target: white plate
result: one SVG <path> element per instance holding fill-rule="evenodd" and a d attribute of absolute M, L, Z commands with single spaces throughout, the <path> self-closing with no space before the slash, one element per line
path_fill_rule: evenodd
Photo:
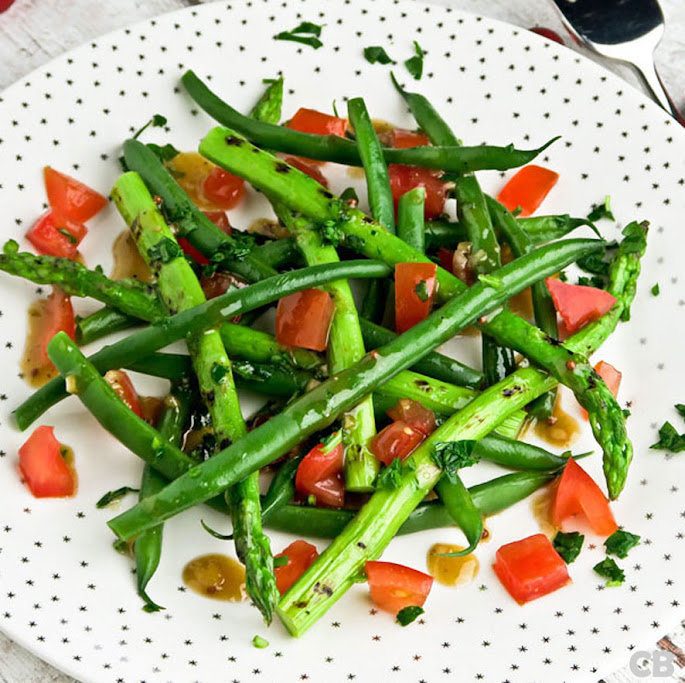
<path fill-rule="evenodd" d="M 670 406 L 683 400 L 685 295 L 682 278 L 685 135 L 663 112 L 613 76 L 567 50 L 509 25 L 421 4 L 263 0 L 189 8 L 98 39 L 43 67 L 4 92 L 0 106 L 0 195 L 6 237 L 20 238 L 40 212 L 44 197 L 41 169 L 45 163 L 78 176 L 105 193 L 116 177 L 119 143 L 153 113 L 166 114 L 171 130 L 156 137 L 191 150 L 211 123 L 176 86 L 183 69 L 192 67 L 238 109 L 247 110 L 262 90 L 261 80 L 283 70 L 286 80 L 285 117 L 304 105 L 328 110 L 333 100 L 363 94 L 373 116 L 413 126 L 390 83 L 388 66 L 366 64 L 361 48 L 381 43 L 399 63 L 395 71 L 409 81 L 400 62 L 411 55 L 414 38 L 427 50 L 424 78 L 411 86 L 426 93 L 466 142 L 533 146 L 558 133 L 564 137 L 538 161 L 561 172 L 561 180 L 544 205 L 544 211 L 582 214 L 609 193 L 619 222 L 645 218 L 651 220 L 650 244 L 631 323 L 622 325 L 599 355 L 624 371 L 620 400 L 633 403 L 629 425 L 637 453 L 626 491 L 614 508 L 619 522 L 644 540 L 622 564 L 628 577 L 624 587 L 605 589 L 590 568 L 604 556 L 600 539 L 593 538 L 571 570 L 574 585 L 521 608 L 499 586 L 490 567 L 497 546 L 538 530 L 526 502 L 488 521 L 494 540 L 478 549 L 482 569 L 474 583 L 454 589 L 435 585 L 424 620 L 403 629 L 388 614 L 371 613 L 365 587 L 358 586 L 301 640 L 291 639 L 277 623 L 267 631 L 251 607 L 214 602 L 182 590 L 181 570 L 186 560 L 208 551 L 231 552 L 229 545 L 210 538 L 197 524 L 201 515 L 216 527 L 222 522 L 207 511 L 186 513 L 166 525 L 164 558 L 149 592 L 168 609 L 152 616 L 141 611 L 128 560 L 113 552 L 105 522 L 114 512 L 93 508 L 103 491 L 136 482 L 141 464 L 99 428 L 76 401 L 66 401 L 40 421 L 56 425 L 58 438 L 74 447 L 81 488 L 74 500 L 34 500 L 16 474 L 17 449 L 26 437 L 13 428 L 10 412 L 30 391 L 17 375 L 25 331 L 26 309 L 37 288 L 13 278 L 2 277 L 0 347 L 4 376 L 0 389 L 3 504 L 0 513 L 0 627 L 14 639 L 63 670 L 84 681 L 433 681 L 449 680 L 530 681 L 593 680 L 622 664 L 684 615 L 685 505 L 679 485 L 685 475 L 685 460 L 648 450 L 663 419 L 684 426 Z M 423 568 L 426 550 L 435 541 L 458 541 L 457 531 L 441 530 L 395 540 L 383 557 Z M 122 225 L 111 206 L 93 221 L 83 249 L 88 263 L 109 265 L 109 244 Z M 322 50 L 271 40 L 270 36 L 304 20 L 325 24 Z M 482 173 L 483 186 L 494 192 L 504 182 L 499 173 Z M 250 644 L 255 633 L 267 637 L 271 646 L 259 651 Z M 274 533 L 274 549 L 284 548 L 288 537 Z M 618 228 L 607 222 L 601 226 L 610 238 L 618 235 Z M 597 457 L 587 467 L 600 478 Z M 593 447 L 585 433 L 577 448 Z M 662 290 L 657 298 L 649 293 L 656 282 Z"/>

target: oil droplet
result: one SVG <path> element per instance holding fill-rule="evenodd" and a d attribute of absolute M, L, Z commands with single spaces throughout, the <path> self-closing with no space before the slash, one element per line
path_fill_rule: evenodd
<path fill-rule="evenodd" d="M 492 538 L 492 533 L 487 526 L 485 522 L 484 522 L 483 526 L 483 530 L 481 538 L 480 543 L 485 543 L 489 542 Z"/>
<path fill-rule="evenodd" d="M 356 179 L 365 179 L 365 172 L 363 167 L 347 166 L 347 174 L 349 178 Z"/>
<path fill-rule="evenodd" d="M 114 265 L 110 277 L 114 280 L 120 280 L 130 278 L 139 280 L 143 282 L 151 282 L 153 278 L 150 270 L 140 254 L 138 249 L 129 231 L 124 229 L 117 237 L 112 247 L 112 252 L 114 261 Z"/>
<path fill-rule="evenodd" d="M 49 323 L 46 319 L 48 300 L 39 300 L 32 303 L 28 310 L 28 329 L 25 342 L 24 354 L 20 363 L 20 367 L 23 377 L 31 387 L 39 388 L 58 374 L 56 369 L 47 356 L 46 352 L 42 345 L 42 341 L 44 337 L 44 326 Z"/>
<path fill-rule="evenodd" d="M 75 457 L 73 449 L 69 446 L 64 444 L 60 444 L 60 452 L 64 460 L 72 475 L 74 486 L 74 491 L 72 496 L 76 495 L 78 488 L 78 475 L 75 466 Z"/>
<path fill-rule="evenodd" d="M 473 554 L 457 557 L 445 557 L 440 554 L 449 553 L 461 551 L 465 547 L 451 544 L 436 543 L 429 550 L 427 556 L 427 563 L 428 571 L 438 583 L 449 586 L 454 586 L 468 583 L 476 577 L 479 569 L 479 561 Z"/>
<path fill-rule="evenodd" d="M 280 224 L 278 221 L 266 218 L 258 218 L 253 221 L 248 228 L 248 233 L 253 234 L 258 234 L 273 239 L 282 239 L 290 237 L 290 233 L 288 229 Z"/>
<path fill-rule="evenodd" d="M 243 601 L 246 597 L 245 584 L 245 571 L 243 566 L 236 560 L 221 554 L 206 554 L 193 559 L 184 567 L 182 575 L 184 584 L 197 593 L 214 599 L 235 602 Z"/>
<path fill-rule="evenodd" d="M 207 198 L 203 190 L 203 182 L 216 166 L 196 152 L 181 152 L 165 164 L 166 167 L 193 202 L 202 210 L 214 210 L 219 208 Z"/>
<path fill-rule="evenodd" d="M 382 135 L 391 133 L 396 127 L 395 125 L 387 121 L 382 119 L 378 119 L 374 118 L 372 122 L 373 127 L 377 135 L 381 136 Z"/>
<path fill-rule="evenodd" d="M 551 539 L 553 539 L 559 529 L 553 524 L 553 510 L 555 487 L 548 487 L 530 500 L 530 511 L 540 527 L 540 531 Z"/>
<path fill-rule="evenodd" d="M 580 427 L 578 421 L 562 409 L 560 399 L 558 396 L 552 416 L 546 421 L 537 422 L 534 427 L 534 433 L 540 438 L 551 445 L 561 448 L 569 448 L 576 440 L 580 432 Z"/>

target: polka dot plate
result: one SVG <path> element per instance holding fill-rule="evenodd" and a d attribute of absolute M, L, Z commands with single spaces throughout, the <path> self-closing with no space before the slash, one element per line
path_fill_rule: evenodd
<path fill-rule="evenodd" d="M 199 519 L 221 529 L 222 520 L 209 511 L 191 510 L 166 524 L 163 563 L 148 589 L 166 611 L 146 615 L 136 595 L 130 560 L 112 551 L 112 536 L 104 524 L 117 510 L 96 510 L 94 503 L 107 490 L 137 482 L 141 464 L 99 428 L 75 400 L 65 401 L 39 421 L 56 427 L 57 438 L 75 448 L 79 493 L 69 500 L 35 500 L 17 476 L 17 450 L 26 437 L 14 427 L 10 412 L 30 391 L 18 375 L 28 303 L 36 297 L 36 286 L 3 275 L 0 326 L 3 377 L 0 383 L 0 471 L 4 499 L 0 511 L 0 627 L 15 640 L 79 680 L 96 682 L 289 681 L 429 681 L 592 681 L 628 662 L 634 653 L 652 644 L 685 613 L 685 499 L 685 460 L 649 448 L 663 420 L 685 428 L 672 406 L 685 400 L 680 381 L 685 374 L 685 279 L 682 274 L 685 156 L 685 134 L 664 112 L 608 72 L 543 38 L 505 24 L 429 5 L 386 1 L 238 0 L 190 8 L 107 35 L 48 64 L 4 92 L 0 104 L 0 193 L 5 235 L 20 240 L 43 208 L 42 166 L 47 163 L 107 192 L 117 175 L 121 141 L 156 112 L 168 117 L 167 130 L 155 130 L 149 138 L 191 150 L 212 122 L 193 104 L 179 85 L 179 76 L 190 66 L 238 109 L 249 110 L 263 88 L 262 80 L 282 72 L 286 78 L 285 118 L 302 105 L 330 111 L 334 100 L 343 111 L 346 97 L 364 95 L 372 115 L 410 128 L 414 125 L 390 82 L 390 68 L 413 90 L 425 92 L 466 143 L 514 144 L 531 148 L 556 135 L 562 136 L 537 162 L 559 171 L 561 179 L 540 210 L 582 215 L 610 194 L 617 223 L 604 219 L 598 224 L 608 239 L 618 238 L 620 226 L 634 219 L 651 221 L 648 251 L 631 321 L 622 325 L 598 355 L 623 370 L 620 401 L 631 406 L 629 429 L 637 451 L 628 486 L 614 508 L 618 521 L 643 540 L 621 564 L 627 576 L 622 587 L 606 587 L 591 567 L 605 557 L 601 539 L 588 534 L 582 556 L 570 567 L 573 585 L 523 607 L 513 602 L 490 569 L 496 548 L 540 529 L 527 502 L 489 520 L 490 540 L 477 550 L 481 570 L 472 582 L 456 587 L 435 586 L 420 620 L 403 629 L 389 615 L 373 610 L 364 585 L 357 586 L 302 639 L 291 639 L 278 623 L 266 629 L 250 605 L 215 602 L 184 590 L 180 569 L 195 555 L 233 549 L 202 531 Z M 426 550 L 436 541 L 459 542 L 458 531 L 442 529 L 394 540 L 383 557 L 425 570 Z M 121 226 L 112 206 L 91 222 L 82 253 L 89 264 L 111 265 L 109 246 Z M 306 20 L 323 25 L 321 49 L 271 37 Z M 413 54 L 415 39 L 426 52 L 423 79 L 413 81 L 402 63 Z M 370 64 L 361 56 L 364 46 L 383 45 L 397 65 Z M 264 207 L 254 197 L 230 218 L 239 226 Z M 483 187 L 495 193 L 510 174 L 482 173 Z M 590 472 L 601 481 L 598 454 L 585 461 Z M 476 467 L 468 481 L 491 476 L 495 468 Z M 576 449 L 594 448 L 586 426 Z M 251 646 L 257 633 L 270 642 L 264 650 Z M 290 539 L 274 533 L 273 546 L 279 551 Z M 332 183 L 335 190 L 344 189 L 345 172 Z M 571 396 L 564 395 L 564 408 L 576 413 Z M 79 314 L 94 308 L 92 303 L 77 302 Z"/>

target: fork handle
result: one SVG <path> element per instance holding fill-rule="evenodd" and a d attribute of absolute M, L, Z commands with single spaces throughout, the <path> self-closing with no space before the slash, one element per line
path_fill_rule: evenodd
<path fill-rule="evenodd" d="M 673 116 L 681 125 L 685 125 L 685 120 L 675 105 L 663 84 L 659 76 L 654 62 L 650 59 L 638 64 L 637 55 L 629 63 L 634 69 L 637 74 L 648 91 L 648 93 L 659 105 Z"/>

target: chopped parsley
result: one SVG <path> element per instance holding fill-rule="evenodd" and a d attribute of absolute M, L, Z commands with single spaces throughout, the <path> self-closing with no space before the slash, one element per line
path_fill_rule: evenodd
<path fill-rule="evenodd" d="M 294 28 L 289 31 L 283 31 L 274 36 L 274 40 L 283 40 L 296 42 L 307 45 L 315 49 L 322 47 L 323 43 L 319 38 L 323 27 L 311 22 L 304 21 Z"/>
<path fill-rule="evenodd" d="M 384 48 L 380 46 L 370 46 L 363 49 L 363 53 L 366 60 L 371 64 L 379 63 L 384 65 L 387 64 L 392 63 L 392 59 L 388 55 Z"/>
<path fill-rule="evenodd" d="M 60 227 L 56 227 L 57 233 L 58 232 L 66 237 L 70 244 L 78 244 L 78 239 L 71 234 L 67 229 Z"/>
<path fill-rule="evenodd" d="M 651 289 L 651 294 L 654 296 L 659 296 L 660 292 L 660 288 L 658 283 L 656 283 Z"/>
<path fill-rule="evenodd" d="M 685 404 L 677 404 L 673 407 L 675 407 L 677 411 L 680 415 L 682 417 L 685 419 Z"/>
<path fill-rule="evenodd" d="M 408 625 L 425 612 L 423 608 L 418 606 L 407 606 L 399 611 L 396 616 L 396 620 L 400 625 L 404 626 Z"/>
<path fill-rule="evenodd" d="M 118 489 L 107 492 L 96 502 L 96 508 L 101 509 L 106 507 L 113 502 L 118 500 L 130 493 L 135 493 L 139 491 L 138 489 L 127 486 L 123 486 Z"/>
<path fill-rule="evenodd" d="M 414 44 L 415 55 L 408 59 L 404 63 L 405 67 L 415 80 L 420 80 L 423 72 L 423 64 L 424 52 L 416 40 Z"/>
<path fill-rule="evenodd" d="M 133 139 L 137 139 L 147 128 L 152 127 L 162 127 L 166 126 L 167 122 L 167 118 L 159 114 L 155 114 L 152 118 L 145 123 L 138 131 L 133 134 Z"/>
<path fill-rule="evenodd" d="M 354 202 L 354 205 L 358 204 L 359 200 L 357 193 L 353 187 L 348 187 L 341 193 L 340 198 L 344 201 L 350 203 Z"/>
<path fill-rule="evenodd" d="M 593 570 L 600 576 L 608 579 L 606 586 L 610 587 L 619 586 L 625 581 L 625 573 L 616 563 L 612 558 L 607 557 L 593 567 Z"/>
<path fill-rule="evenodd" d="M 610 196 L 607 195 L 602 204 L 594 205 L 592 209 L 587 215 L 587 219 L 592 222 L 605 218 L 615 222 L 615 218 L 611 210 L 610 201 Z"/>
<path fill-rule="evenodd" d="M 417 296 L 422 302 L 427 302 L 430 298 L 430 294 L 428 290 L 427 282 L 424 280 L 420 280 L 415 287 L 414 290 Z"/>
<path fill-rule="evenodd" d="M 345 241 L 345 234 L 336 221 L 328 220 L 323 223 L 319 228 L 320 235 L 325 246 L 326 245 L 337 247 Z"/>
<path fill-rule="evenodd" d="M 223 534 L 215 530 L 210 527 L 201 519 L 201 525 L 205 531 L 215 538 L 219 540 L 233 540 L 233 534 Z"/>
<path fill-rule="evenodd" d="M 604 544 L 607 554 L 615 555 L 622 559 L 626 558 L 630 550 L 639 544 L 641 536 L 622 530 L 618 530 L 605 540 Z"/>
<path fill-rule="evenodd" d="M 401 481 L 403 469 L 401 459 L 397 457 L 391 462 L 391 464 L 382 469 L 377 476 L 375 484 L 376 489 L 380 489 L 393 490 L 399 487 Z"/>
<path fill-rule="evenodd" d="M 463 440 L 459 441 L 439 442 L 435 443 L 431 455 L 433 461 L 443 472 L 451 482 L 455 483 L 457 479 L 458 471 L 461 468 L 472 466 L 480 460 L 479 456 L 473 454 L 474 448 L 477 442 L 473 440 Z"/>
<path fill-rule="evenodd" d="M 165 237 L 147 250 L 148 256 L 151 262 L 156 262 L 162 264 L 167 264 L 175 259 L 183 256 L 183 251 L 175 240 Z"/>
<path fill-rule="evenodd" d="M 556 535 L 553 541 L 553 545 L 558 554 L 559 554 L 567 565 L 574 562 L 580 554 L 584 540 L 584 536 L 578 532 L 569 532 L 567 533 L 559 531 Z"/>
<path fill-rule="evenodd" d="M 168 143 L 162 146 L 152 143 L 147 143 L 147 146 L 162 162 L 169 161 L 175 157 L 180 153 L 172 144 Z"/>
<path fill-rule="evenodd" d="M 678 453 L 685 450 L 685 434 L 679 434 L 670 422 L 666 421 L 659 430 L 659 441 L 649 447 L 652 449 L 666 450 L 672 453 Z"/>
<path fill-rule="evenodd" d="M 215 362 L 212 366 L 210 373 L 212 379 L 215 383 L 219 384 L 223 382 L 227 376 L 229 372 L 227 368 L 219 363 Z"/>
<path fill-rule="evenodd" d="M 280 555 L 282 556 L 277 556 L 273 558 L 273 564 L 274 568 L 282 567 L 287 565 L 289 561 L 289 557 L 286 555 Z"/>

